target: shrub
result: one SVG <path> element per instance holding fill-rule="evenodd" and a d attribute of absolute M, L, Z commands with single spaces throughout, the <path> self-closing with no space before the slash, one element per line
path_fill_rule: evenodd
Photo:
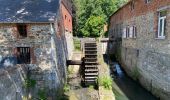
<path fill-rule="evenodd" d="M 29 79 L 25 79 L 24 87 L 25 86 L 27 88 L 35 87 L 36 83 L 36 80 L 35 80 L 28 78 Z"/>
<path fill-rule="evenodd" d="M 100 86 L 104 86 L 104 88 L 109 90 L 112 89 L 112 78 L 109 76 L 102 76 L 104 77 L 100 77 L 98 80 L 98 82 Z"/>

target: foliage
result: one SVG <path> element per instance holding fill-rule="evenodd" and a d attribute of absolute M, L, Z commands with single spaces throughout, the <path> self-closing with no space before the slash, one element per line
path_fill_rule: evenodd
<path fill-rule="evenodd" d="M 24 87 L 25 86 L 27 88 L 35 87 L 36 83 L 36 80 L 35 80 L 29 78 L 25 79 Z"/>
<path fill-rule="evenodd" d="M 45 90 L 39 90 L 38 93 L 38 100 L 47 100 L 47 96 Z"/>
<path fill-rule="evenodd" d="M 66 92 L 70 91 L 70 86 L 68 84 L 64 84 L 64 89 L 63 87 L 64 92 Z"/>
<path fill-rule="evenodd" d="M 112 78 L 109 76 L 103 76 L 99 78 L 98 81 L 98 82 L 100 86 L 104 86 L 104 88 L 109 90 L 112 89 Z"/>
<path fill-rule="evenodd" d="M 89 37 L 89 36 L 94 37 L 98 37 L 101 35 L 99 34 L 104 34 L 103 29 L 104 25 L 108 23 L 109 18 L 113 12 L 114 12 L 128 0 L 73 0 L 73 5 L 74 3 L 73 10 L 73 17 L 74 31 L 74 35 L 78 36 L 82 36 Z"/>
<path fill-rule="evenodd" d="M 104 18 L 100 16 L 90 16 L 90 17 L 86 22 L 84 28 L 81 29 L 81 32 L 84 33 L 84 36 L 89 37 L 90 36 L 95 37 L 99 37 L 102 30 L 101 30 L 104 26 L 104 22 L 105 24 L 104 19 Z"/>

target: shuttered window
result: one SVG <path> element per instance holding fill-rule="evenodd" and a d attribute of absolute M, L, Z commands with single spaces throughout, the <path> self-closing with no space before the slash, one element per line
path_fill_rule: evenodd
<path fill-rule="evenodd" d="M 130 31 L 129 27 L 126 27 L 126 36 L 128 39 L 130 35 L 129 31 L 130 33 Z"/>
<path fill-rule="evenodd" d="M 126 28 L 124 28 L 123 31 L 122 37 L 125 38 L 126 38 Z"/>
<path fill-rule="evenodd" d="M 17 47 L 17 60 L 18 64 L 30 64 L 31 60 L 31 58 L 30 47 Z"/>
<path fill-rule="evenodd" d="M 130 27 L 130 31 L 129 36 L 131 38 L 133 38 L 133 27 Z"/>
<path fill-rule="evenodd" d="M 137 28 L 138 27 L 134 26 L 132 28 L 133 33 L 132 31 L 132 37 L 135 38 L 137 37 Z"/>

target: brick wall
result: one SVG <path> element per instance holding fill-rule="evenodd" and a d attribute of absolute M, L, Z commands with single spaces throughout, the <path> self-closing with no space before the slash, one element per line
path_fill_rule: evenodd
<path fill-rule="evenodd" d="M 63 29 L 65 36 L 66 42 L 66 46 L 68 54 L 67 59 L 71 60 L 72 58 L 74 48 L 73 43 L 73 35 L 72 32 L 73 34 L 73 30 L 72 26 L 73 28 L 72 23 L 72 13 L 70 7 L 71 7 L 73 6 L 69 6 L 72 4 L 70 3 L 70 5 L 66 4 L 67 3 L 63 2 L 62 3 L 61 7 L 62 19 L 64 23 L 63 22 L 64 31 Z"/>
<path fill-rule="evenodd" d="M 63 19 L 64 23 L 65 31 L 67 31 L 71 33 L 72 33 L 72 16 L 67 7 L 63 4 L 61 6 Z"/>

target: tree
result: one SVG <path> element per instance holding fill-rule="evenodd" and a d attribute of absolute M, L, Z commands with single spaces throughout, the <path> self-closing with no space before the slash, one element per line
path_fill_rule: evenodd
<path fill-rule="evenodd" d="M 74 31 L 74 35 L 89 37 L 89 36 L 94 37 L 99 37 L 103 32 L 103 26 L 108 23 L 108 20 L 111 14 L 114 12 L 128 0 L 73 0 L 73 15 L 74 21 L 73 19 Z"/>

